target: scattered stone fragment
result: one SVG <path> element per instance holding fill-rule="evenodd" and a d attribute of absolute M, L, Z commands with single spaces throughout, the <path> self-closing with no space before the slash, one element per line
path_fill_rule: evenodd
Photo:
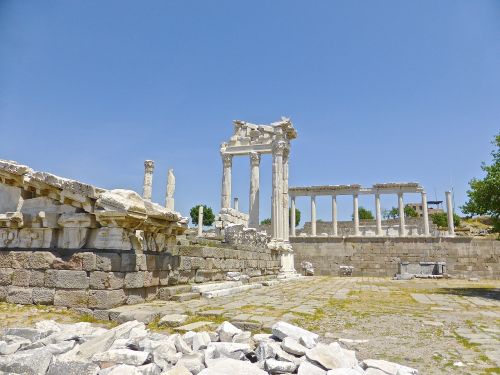
<path fill-rule="evenodd" d="M 168 314 L 170 315 L 165 315 L 159 320 L 158 324 L 159 326 L 178 327 L 182 325 L 188 318 L 188 316 L 183 314 Z"/>
<path fill-rule="evenodd" d="M 207 368 L 201 371 L 199 375 L 262 375 L 267 375 L 268 373 L 262 370 L 256 365 L 246 361 L 240 361 L 228 358 L 223 358 L 216 360 Z"/>
<path fill-rule="evenodd" d="M 418 370 L 408 367 L 395 363 L 383 360 L 367 359 L 362 362 L 361 367 L 366 370 L 371 368 L 379 370 L 384 372 L 390 375 L 418 375 Z"/>
<path fill-rule="evenodd" d="M 205 349 L 211 341 L 209 334 L 206 332 L 197 332 L 193 338 L 192 343 L 192 347 L 194 351 L 197 351 L 201 349 Z"/>
<path fill-rule="evenodd" d="M 96 364 L 87 362 L 71 361 L 57 361 L 51 363 L 48 370 L 47 375 L 62 375 L 60 374 L 69 375 L 97 375 L 100 369 Z"/>
<path fill-rule="evenodd" d="M 325 375 L 326 371 L 318 367 L 307 361 L 303 361 L 299 366 L 297 374 L 300 375 Z"/>
<path fill-rule="evenodd" d="M 175 331 L 179 331 L 183 332 L 188 331 L 193 331 L 207 326 L 212 324 L 212 322 L 208 321 L 198 321 L 200 322 L 196 322 L 182 326 L 181 326 L 174 328 Z"/>
<path fill-rule="evenodd" d="M 224 322 L 218 327 L 216 331 L 219 335 L 219 338 L 221 342 L 232 342 L 233 336 L 234 336 L 243 332 L 242 330 L 236 327 L 232 324 L 228 322 Z"/>
<path fill-rule="evenodd" d="M 349 367 L 349 361 L 346 359 L 342 350 L 337 350 L 337 348 L 333 346 L 319 343 L 312 349 L 307 350 L 305 354 L 308 360 L 314 363 L 319 365 L 323 368 L 330 370 L 331 369 L 346 367 Z"/>
<path fill-rule="evenodd" d="M 177 365 L 170 369 L 162 372 L 161 375 L 192 375 L 192 373 L 185 367 L 183 365 L 177 364 Z"/>
<path fill-rule="evenodd" d="M 202 371 L 205 367 L 204 362 L 204 355 L 198 352 L 195 352 L 195 353 L 183 355 L 176 364 L 183 366 L 195 375 Z"/>
<path fill-rule="evenodd" d="M 294 363 L 286 361 L 282 361 L 271 358 L 265 361 L 265 369 L 272 374 L 274 374 L 291 373 L 295 371 L 297 367 Z"/>
<path fill-rule="evenodd" d="M 106 363 L 106 362 L 118 364 L 125 364 L 137 366 L 144 364 L 148 359 L 149 356 L 147 352 L 138 351 L 127 349 L 115 349 L 100 353 L 94 354 L 92 358 L 92 362 Z"/>
<path fill-rule="evenodd" d="M 307 348 L 302 345 L 295 339 L 291 337 L 285 337 L 282 342 L 281 345 L 282 349 L 288 353 L 298 356 L 306 355 L 305 354 Z"/>
<path fill-rule="evenodd" d="M 291 324 L 281 321 L 272 326 L 272 332 L 274 336 L 282 340 L 286 337 L 290 337 L 294 338 L 299 341 L 302 336 L 306 340 L 312 339 L 311 341 L 317 342 L 319 336 L 316 334 Z"/>

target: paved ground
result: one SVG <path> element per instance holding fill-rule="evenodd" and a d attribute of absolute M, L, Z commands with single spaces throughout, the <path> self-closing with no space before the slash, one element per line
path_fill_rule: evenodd
<path fill-rule="evenodd" d="M 172 313 L 187 313 L 190 317 L 187 323 L 211 322 L 215 324 L 225 320 L 236 322 L 252 330 L 269 329 L 274 322 L 283 320 L 298 324 L 322 335 L 325 342 L 340 339 L 348 346 L 359 351 L 358 358 L 383 358 L 417 368 L 424 374 L 500 374 L 500 281 L 473 282 L 456 280 L 424 280 L 396 281 L 380 278 L 349 278 L 315 277 L 269 286 L 228 297 L 177 302 L 156 301 L 148 304 L 121 307 L 117 311 Z M 7 304 L 1 304 L 0 319 L 5 324 L 18 323 L 19 314 L 12 311 Z M 51 308 L 42 311 L 32 308 L 23 308 L 31 312 L 28 321 L 38 320 L 49 316 L 57 318 L 58 313 Z M 64 319 L 75 319 L 66 313 L 61 313 Z M 157 329 L 156 320 L 149 327 Z M 209 324 L 201 329 L 211 329 Z M 20 311 L 23 307 L 14 307 Z"/>

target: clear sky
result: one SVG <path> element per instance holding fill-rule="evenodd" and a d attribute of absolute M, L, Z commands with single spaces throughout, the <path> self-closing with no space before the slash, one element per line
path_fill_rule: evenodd
<path fill-rule="evenodd" d="M 177 180 L 176 208 L 186 216 L 194 204 L 205 203 L 219 211 L 221 176 L 220 143 L 230 137 L 234 118 L 259 123 L 274 122 L 284 115 L 291 118 L 299 134 L 292 147 L 289 185 L 337 184 L 418 181 L 428 190 L 429 199 L 444 199 L 444 191 L 453 187 L 457 207 L 465 202 L 469 179 L 481 175 L 480 162 L 490 160 L 491 142 L 500 127 L 500 0 L 422 0 L 228 1 L 23 0 L 0 0 L 0 158 L 16 160 L 34 168 L 107 188 L 127 188 L 142 192 L 143 160 L 156 160 L 153 195 L 155 201 L 164 203 L 167 168 L 174 168 Z M 248 210 L 249 161 L 243 158 L 234 161 L 233 196 L 239 196 L 241 209 Z M 261 164 L 261 219 L 270 216 L 271 167 L 268 155 Z M 330 200 L 318 197 L 318 219 L 330 220 Z M 350 218 L 352 203 L 347 197 L 338 202 L 343 218 Z M 309 204 L 306 198 L 297 200 L 305 220 L 309 220 Z M 396 207 L 397 197 L 384 197 L 382 208 Z M 363 197 L 360 204 L 374 211 L 373 197 Z M 418 201 L 418 196 L 407 196 L 406 201 Z"/>

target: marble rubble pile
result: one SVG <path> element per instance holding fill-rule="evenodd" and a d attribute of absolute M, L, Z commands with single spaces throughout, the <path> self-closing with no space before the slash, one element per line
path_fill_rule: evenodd
<path fill-rule="evenodd" d="M 272 328 L 272 334 L 253 334 L 241 330 L 228 322 L 222 323 L 215 332 L 188 332 L 183 335 L 177 334 L 168 335 L 148 331 L 143 323 L 130 321 L 109 330 L 84 322 L 66 325 L 47 320 L 36 323 L 34 328 L 5 328 L 0 337 L 0 374 L 95 375 L 230 375 L 289 374 L 316 375 L 411 375 L 418 374 L 417 370 L 387 361 L 370 359 L 358 362 L 355 352 L 344 348 L 336 342 L 326 344 L 319 342 L 319 335 L 284 322 L 278 322 Z"/>

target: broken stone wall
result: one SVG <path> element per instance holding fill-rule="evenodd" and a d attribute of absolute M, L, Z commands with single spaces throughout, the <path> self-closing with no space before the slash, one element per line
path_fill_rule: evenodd
<path fill-rule="evenodd" d="M 431 261 L 436 262 L 446 262 L 446 272 L 452 276 L 465 278 L 474 277 L 500 279 L 500 241 L 457 237 L 453 238 L 379 238 L 375 237 L 357 238 L 311 237 L 303 238 L 297 237 L 290 240 L 293 246 L 296 264 L 306 261 L 312 262 L 317 275 L 339 275 L 339 266 L 344 265 L 354 267 L 353 276 L 394 276 L 398 271 L 398 264 L 405 261 L 415 263 Z"/>
<path fill-rule="evenodd" d="M 0 249 L 0 300 L 18 304 L 35 304 L 65 306 L 82 310 L 104 310 L 126 304 L 135 304 L 164 297 L 163 288 L 174 285 L 224 280 L 228 271 L 238 271 L 253 277 L 277 274 L 279 267 L 279 259 L 273 259 L 270 250 L 257 251 L 249 249 L 205 247 L 199 246 L 174 246 L 171 252 L 162 253 L 152 252 L 141 254 L 123 251 L 81 250 L 38 250 Z"/>

